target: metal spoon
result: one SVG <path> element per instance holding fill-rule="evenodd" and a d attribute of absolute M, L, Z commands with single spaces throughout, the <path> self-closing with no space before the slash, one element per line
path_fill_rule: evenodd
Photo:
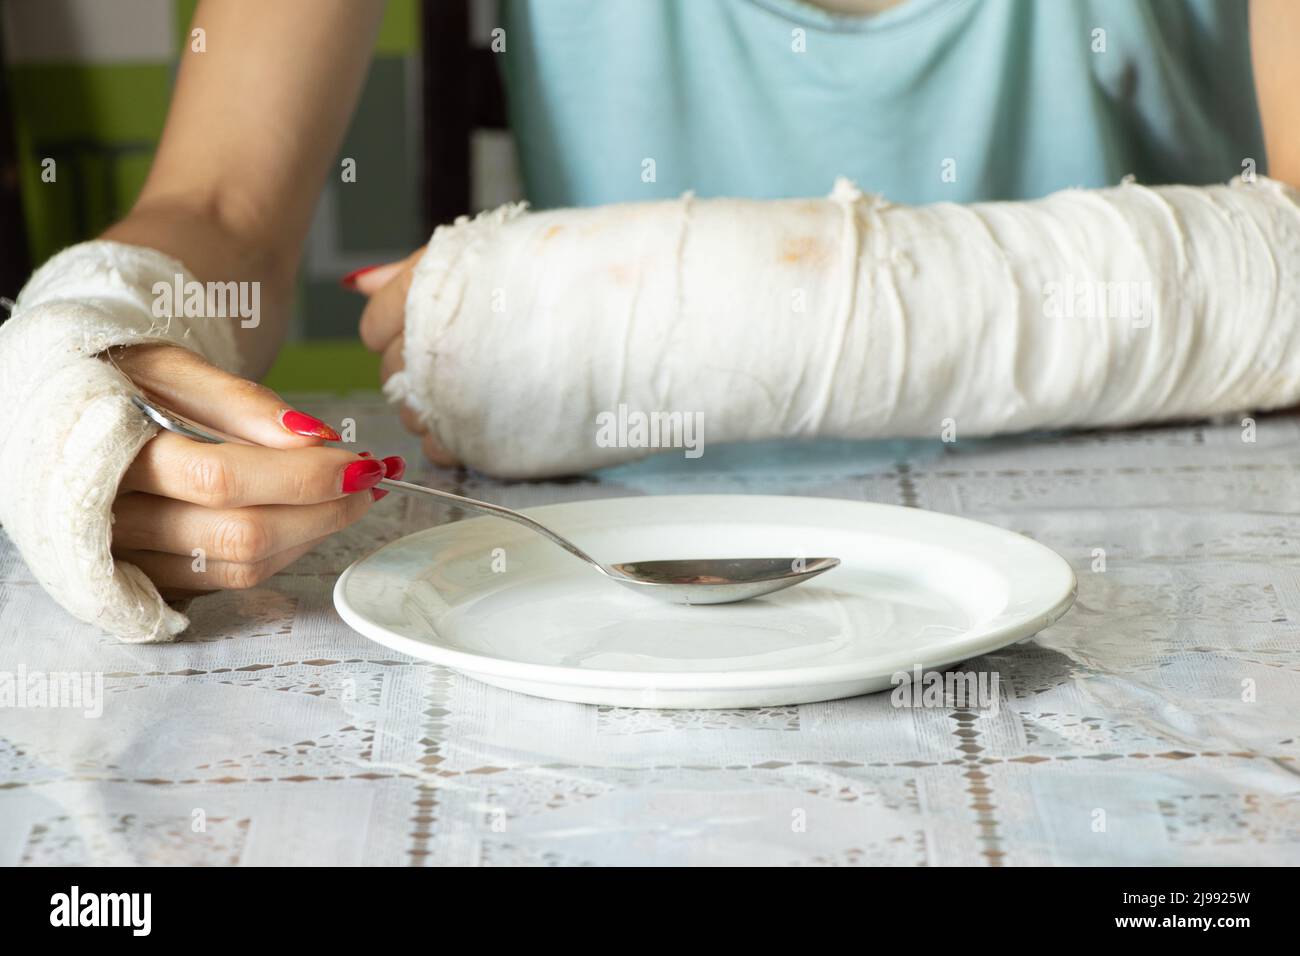
<path fill-rule="evenodd" d="M 615 582 L 668 602 L 691 605 L 734 603 L 777 591 L 806 581 L 839 565 L 839 558 L 743 558 L 662 560 L 601 564 L 570 541 L 526 515 L 498 505 L 396 479 L 385 478 L 378 483 L 378 487 L 413 494 L 425 495 L 452 502 L 470 510 L 516 522 L 544 536 Z M 138 395 L 133 395 L 133 402 L 150 419 L 162 428 L 200 442 L 223 443 L 229 440 L 208 432 L 189 420 Z"/>

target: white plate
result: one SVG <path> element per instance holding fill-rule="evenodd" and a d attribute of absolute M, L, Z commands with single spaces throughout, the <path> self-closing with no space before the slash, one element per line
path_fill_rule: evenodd
<path fill-rule="evenodd" d="M 619 706 L 725 708 L 767 706 L 833 699 L 886 689 L 900 671 L 937 670 L 1030 636 L 1057 620 L 1074 602 L 1075 574 L 1058 554 L 1020 535 L 969 520 L 914 509 L 833 499 L 708 495 L 604 499 L 538 507 L 526 511 L 606 563 L 642 559 L 744 556 L 837 556 L 844 564 L 802 585 L 740 604 L 690 607 L 664 604 L 609 581 L 550 542 L 511 522 L 485 517 L 443 525 L 402 538 L 351 565 L 338 580 L 333 599 L 342 618 L 359 633 L 394 650 L 451 667 L 489 684 L 553 699 Z"/>

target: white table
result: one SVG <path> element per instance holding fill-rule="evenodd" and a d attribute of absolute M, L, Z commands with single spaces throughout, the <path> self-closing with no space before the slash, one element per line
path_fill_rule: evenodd
<path fill-rule="evenodd" d="M 1003 698 L 996 712 L 891 708 L 888 695 L 751 711 L 637 711 L 543 701 L 491 688 L 438 667 L 395 656 L 348 630 L 330 605 L 333 579 L 354 558 L 409 531 L 461 515 L 393 494 L 365 520 L 262 588 L 207 597 L 192 604 L 193 628 L 175 645 L 124 645 L 68 618 L 36 586 L 7 539 L 0 538 L 0 671 L 102 674 L 103 714 L 94 719 L 73 708 L 0 708 L 0 863 L 281 864 L 777 864 L 1300 863 L 1300 427 L 1294 417 L 1261 418 L 1255 443 L 1237 425 L 1172 427 L 1099 435 L 784 449 L 715 449 L 689 463 L 673 455 L 585 480 L 507 485 L 416 465 L 411 477 L 514 506 L 646 493 L 782 493 L 876 501 L 964 514 L 1035 537 L 1063 554 L 1079 574 L 1079 603 L 1057 626 L 975 665 L 999 671 Z M 373 395 L 345 399 L 295 399 L 328 420 L 355 417 L 362 447 L 417 459 L 416 446 Z"/>

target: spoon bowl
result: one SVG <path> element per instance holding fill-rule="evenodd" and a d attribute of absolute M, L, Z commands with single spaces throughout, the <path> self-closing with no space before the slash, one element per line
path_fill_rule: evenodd
<path fill-rule="evenodd" d="M 660 600 L 689 605 L 723 604 L 747 600 L 799 584 L 840 565 L 839 558 L 750 558 L 662 560 L 617 563 L 609 566 L 613 580 Z"/>

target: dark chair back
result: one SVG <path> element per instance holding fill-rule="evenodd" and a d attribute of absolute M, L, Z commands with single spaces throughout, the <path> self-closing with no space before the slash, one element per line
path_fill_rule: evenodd
<path fill-rule="evenodd" d="M 471 137 L 475 129 L 502 129 L 507 125 L 503 91 L 495 56 L 490 50 L 473 46 L 470 33 L 470 0 L 423 0 L 422 52 L 424 119 L 424 158 L 423 181 L 427 234 L 438 224 L 450 222 L 457 216 L 470 212 L 472 203 Z"/>
<path fill-rule="evenodd" d="M 14 120 L 4 54 L 3 24 L 0 22 L 0 297 L 14 298 L 31 271 L 31 266 L 21 201 Z M 9 315 L 7 309 L 0 309 L 0 322 Z"/>

